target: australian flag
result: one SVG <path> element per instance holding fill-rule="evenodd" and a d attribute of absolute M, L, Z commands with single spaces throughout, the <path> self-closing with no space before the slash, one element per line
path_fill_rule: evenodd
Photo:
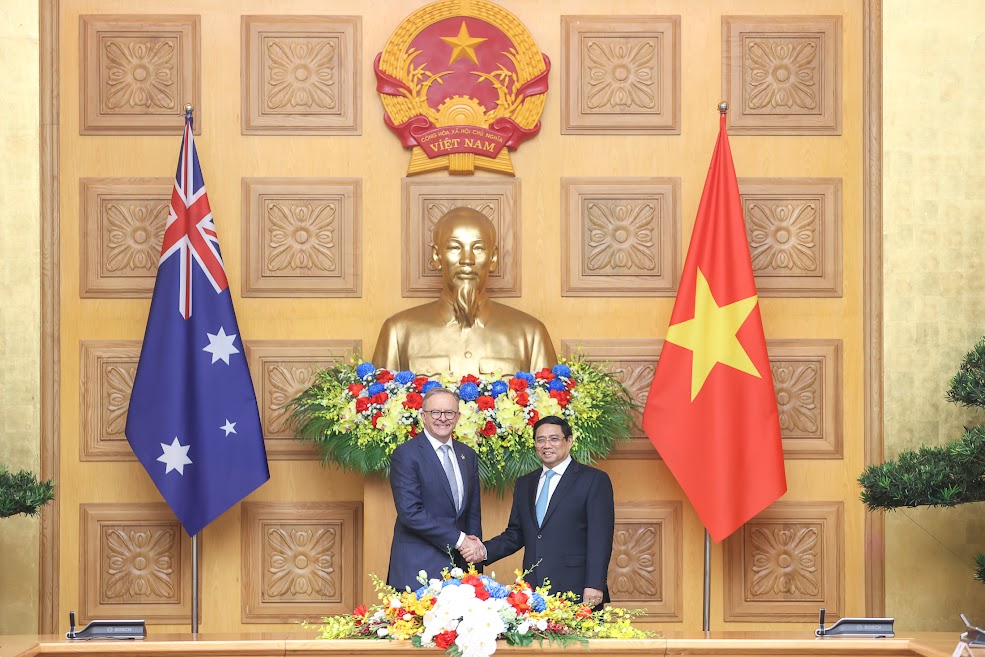
<path fill-rule="evenodd" d="M 270 478 L 256 398 L 235 314 L 195 145 L 190 115 L 186 122 L 151 306 L 129 407 L 126 434 L 131 447 L 188 534 L 194 536 L 209 523 Z"/>

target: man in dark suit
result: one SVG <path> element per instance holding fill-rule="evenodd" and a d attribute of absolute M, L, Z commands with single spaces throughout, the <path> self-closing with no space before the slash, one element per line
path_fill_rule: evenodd
<path fill-rule="evenodd" d="M 390 482 L 397 514 L 391 550 L 387 583 L 398 590 L 420 587 L 417 579 L 419 571 L 425 570 L 429 578 L 437 577 L 442 569 L 450 565 L 449 553 L 453 552 L 457 565 L 464 566 L 465 562 L 455 549 L 474 549 L 481 534 L 480 488 L 476 453 L 469 447 L 451 438 L 459 417 L 459 398 L 447 389 L 435 388 L 424 394 L 421 415 L 425 432 L 396 447 L 391 457 Z"/>
<path fill-rule="evenodd" d="M 535 449 L 544 467 L 519 478 L 516 482 L 508 527 L 503 533 L 485 543 L 485 563 L 489 564 L 524 548 L 523 567 L 528 570 L 540 561 L 528 579 L 537 586 L 549 579 L 552 592 L 575 592 L 589 606 L 596 607 L 610 600 L 607 585 L 607 572 L 611 554 L 614 530 L 614 501 L 611 480 L 605 472 L 578 462 L 569 457 L 573 439 L 569 422 L 555 416 L 546 416 L 534 425 Z M 477 555 L 467 552 L 466 557 Z"/>

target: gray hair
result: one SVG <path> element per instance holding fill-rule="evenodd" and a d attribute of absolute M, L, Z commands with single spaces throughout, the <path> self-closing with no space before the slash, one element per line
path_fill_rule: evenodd
<path fill-rule="evenodd" d="M 456 402 L 460 401 L 460 398 L 458 394 L 452 391 L 442 387 L 435 387 L 427 391 L 424 395 L 422 401 L 422 408 L 426 405 L 427 401 L 432 397 L 439 394 L 444 394 L 449 395 L 455 398 Z"/>

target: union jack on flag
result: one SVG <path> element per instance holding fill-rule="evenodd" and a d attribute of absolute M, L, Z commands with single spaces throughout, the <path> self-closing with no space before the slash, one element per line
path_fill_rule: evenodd
<path fill-rule="evenodd" d="M 197 154 L 189 114 L 186 123 L 149 316 L 129 406 L 126 434 L 132 449 L 189 535 L 195 534 L 270 478 L 257 402 L 236 319 L 216 231 Z"/>

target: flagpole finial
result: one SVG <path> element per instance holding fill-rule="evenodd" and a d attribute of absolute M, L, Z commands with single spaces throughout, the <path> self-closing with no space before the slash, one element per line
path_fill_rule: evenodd
<path fill-rule="evenodd" d="M 192 104 L 188 103 L 184 106 L 185 117 L 186 121 L 192 119 L 194 109 Z"/>
<path fill-rule="evenodd" d="M 728 103 L 723 101 L 718 104 L 718 109 L 721 114 L 726 114 L 728 110 Z"/>

